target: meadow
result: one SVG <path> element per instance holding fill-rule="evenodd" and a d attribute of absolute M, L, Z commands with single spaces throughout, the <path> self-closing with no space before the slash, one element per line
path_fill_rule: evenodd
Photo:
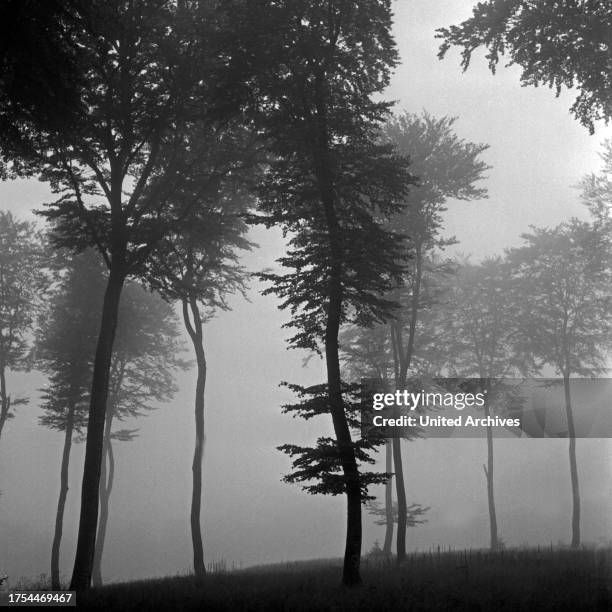
<path fill-rule="evenodd" d="M 469 610 L 473 612 L 494 610 L 583 611 L 612 610 L 612 548 L 573 550 L 549 547 L 540 549 L 508 549 L 493 553 L 480 550 L 450 551 L 435 550 L 411 554 L 403 566 L 398 568 L 393 559 L 365 558 L 362 567 L 363 585 L 348 590 L 340 585 L 341 560 L 321 560 L 269 565 L 229 571 L 218 565 L 203 580 L 190 576 L 179 576 L 133 582 L 117 583 L 91 590 L 78 597 L 78 606 L 108 611 L 148 610 L 267 611 L 297 611 Z"/>

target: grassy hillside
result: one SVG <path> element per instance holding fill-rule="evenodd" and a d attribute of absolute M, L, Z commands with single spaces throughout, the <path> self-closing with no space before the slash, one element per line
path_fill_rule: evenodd
<path fill-rule="evenodd" d="M 142 610 L 260 610 L 264 611 L 347 610 L 459 610 L 482 611 L 497 610 L 580 611 L 612 609 L 612 550 L 508 550 L 493 554 L 482 551 L 415 553 L 401 569 L 389 561 L 366 560 L 363 566 L 363 586 L 349 590 L 340 587 L 340 562 L 326 561 L 280 564 L 230 572 L 216 572 L 201 580 L 189 576 L 116 584 L 93 590 L 78 599 L 80 606 L 109 611 Z"/>

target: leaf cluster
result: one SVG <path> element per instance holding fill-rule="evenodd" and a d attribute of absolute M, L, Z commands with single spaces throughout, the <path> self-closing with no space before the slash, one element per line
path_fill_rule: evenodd
<path fill-rule="evenodd" d="M 461 24 L 439 29 L 436 36 L 443 40 L 438 54 L 441 59 L 453 45 L 462 48 L 462 66 L 465 71 L 469 66 L 472 55 L 480 46 L 487 49 L 486 58 L 492 73 L 503 56 L 509 56 L 508 65 L 518 65 L 522 69 L 521 80 L 523 85 L 546 85 L 555 89 L 557 96 L 563 87 L 579 89 L 579 93 L 570 111 L 593 134 L 595 120 L 612 118 L 612 49 L 610 43 L 610 33 L 612 29 L 612 4 L 599 0 L 558 0 L 554 2 L 534 2 L 526 0 L 488 0 L 476 4 L 472 16 Z"/>
<path fill-rule="evenodd" d="M 302 489 L 312 494 L 321 494 L 338 495 L 346 492 L 346 478 L 344 474 L 338 441 L 329 437 L 319 437 L 314 446 L 302 446 L 286 444 L 277 448 L 291 457 L 293 471 L 282 479 L 289 483 L 315 483 L 302 485 Z M 296 393 L 299 399 L 297 403 L 284 405 L 282 409 L 283 413 L 303 418 L 307 420 L 316 416 L 330 414 L 331 410 L 327 393 L 327 383 L 305 387 L 292 384 L 282 383 Z M 360 411 L 362 407 L 361 388 L 359 384 L 342 383 L 342 387 L 345 411 L 349 427 L 356 431 L 360 426 Z M 351 442 L 352 450 L 359 465 L 376 463 L 370 454 L 386 442 L 383 438 L 370 436 L 357 438 Z M 359 479 L 362 503 L 374 498 L 368 494 L 368 488 L 373 485 L 384 484 L 391 474 L 359 469 Z"/>

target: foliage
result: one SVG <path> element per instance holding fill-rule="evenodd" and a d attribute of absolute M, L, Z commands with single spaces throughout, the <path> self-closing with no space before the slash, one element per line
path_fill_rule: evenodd
<path fill-rule="evenodd" d="M 70 400 L 75 401 L 75 406 L 72 426 L 77 434 L 82 433 L 86 425 L 95 346 L 100 323 L 100 312 L 107 276 L 105 267 L 92 250 L 68 259 L 65 276 L 56 288 L 41 323 L 36 346 L 37 366 L 49 376 L 49 382 L 43 390 L 43 409 L 46 413 L 39 419 L 42 425 L 61 431 L 66 429 L 67 408 Z M 150 294 L 136 284 L 129 284 L 125 290 L 120 308 L 117 341 L 114 348 L 110 377 L 110 394 L 109 409 L 119 420 L 141 416 L 144 410 L 150 409 L 152 401 L 167 401 L 176 391 L 172 371 L 187 365 L 179 356 L 182 348 L 178 339 L 176 316 L 169 305 L 154 294 Z M 126 439 L 125 432 L 114 432 L 115 439 Z"/>
<path fill-rule="evenodd" d="M 18 405 L 26 403 L 28 399 L 11 397 L 7 387 L 6 376 L 7 370 L 18 370 L 29 369 L 31 363 L 30 340 L 37 313 L 41 305 L 49 279 L 45 271 L 46 264 L 45 249 L 42 238 L 33 223 L 18 220 L 10 212 L 0 211 L 0 398 L 1 402 L 0 423 L 0 432 L 5 421 L 14 417 L 13 409 Z"/>
<path fill-rule="evenodd" d="M 546 85 L 555 89 L 558 96 L 563 87 L 579 89 L 579 93 L 570 111 L 593 133 L 595 120 L 608 120 L 612 115 L 612 50 L 610 46 L 610 32 L 612 28 L 612 5 L 598 0 L 559 0 L 555 2 L 531 2 L 527 0 L 489 0 L 475 4 L 472 17 L 460 24 L 437 30 L 437 37 L 443 39 L 439 54 L 441 59 L 453 44 L 462 48 L 462 68 L 468 69 L 473 52 L 481 46 L 487 49 L 486 59 L 493 73 L 502 56 L 509 55 L 508 65 L 518 65 L 522 69 L 521 80 L 522 85 Z"/>
<path fill-rule="evenodd" d="M 430 252 L 435 248 L 441 249 L 455 242 L 452 238 L 442 239 L 440 235 L 443 221 L 442 214 L 447 210 L 446 204 L 449 199 L 468 201 L 487 198 L 487 189 L 476 186 L 490 168 L 480 157 L 490 146 L 483 144 L 478 144 L 463 140 L 454 131 L 455 117 L 436 118 L 424 111 L 422 116 L 405 112 L 391 118 L 387 121 L 382 132 L 384 140 L 393 144 L 400 153 L 409 157 L 411 171 L 417 178 L 418 182 L 407 194 L 407 208 L 390 222 L 400 231 L 409 232 L 412 243 L 418 243 L 424 252 Z"/>
<path fill-rule="evenodd" d="M 522 323 L 517 309 L 522 298 L 512 277 L 510 268 L 500 257 L 487 259 L 478 265 L 465 264 L 460 268 L 454 283 L 437 315 L 437 321 L 446 340 L 445 347 L 447 358 L 446 368 L 448 376 L 475 376 L 481 378 L 503 378 L 525 364 L 524 356 L 516 353 L 518 328 Z"/>
<path fill-rule="evenodd" d="M 98 1 L 74 4 L 66 0 L 44 14 L 50 18 L 29 22 L 33 33 L 68 55 L 72 81 L 64 103 L 71 111 L 50 122 L 47 90 L 23 100 L 11 85 L 10 75 L 0 82 L 0 100 L 5 101 L 0 119 L 0 153 L 5 174 L 35 176 L 48 183 L 58 198 L 41 213 L 55 224 L 54 245 L 78 252 L 92 245 L 99 250 L 109 269 L 94 365 L 77 550 L 72 585 L 78 591 L 89 587 L 93 554 L 108 383 L 121 292 L 127 277 L 140 275 L 155 246 L 168 233 L 182 228 L 191 209 L 200 203 L 191 194 L 216 190 L 219 179 L 240 165 L 223 147 L 226 124 L 241 111 L 240 87 L 232 85 L 242 81 L 232 65 L 232 31 L 220 3 L 209 0 L 176 3 L 172 0 Z M 4 64 L 15 67 L 28 51 L 31 35 L 5 49 Z M 36 71 L 28 85 L 35 85 L 40 74 Z M 58 95 L 66 93 L 59 86 Z"/>
<path fill-rule="evenodd" d="M 257 172 L 259 150 L 247 137 L 235 128 L 233 132 L 227 134 L 225 146 L 228 153 L 233 146 L 235 158 L 243 160 L 243 167 L 219 180 L 216 189 L 203 193 L 193 193 L 190 197 L 199 202 L 186 217 L 185 227 L 180 231 L 171 231 L 159 242 L 146 267 L 146 282 L 169 301 L 194 299 L 204 307 L 203 320 L 211 318 L 217 309 L 228 310 L 226 295 L 237 292 L 244 294 L 247 273 L 239 261 L 238 251 L 250 249 L 253 245 L 246 237 L 247 225 L 242 216 L 252 203 L 252 183 Z"/>
<path fill-rule="evenodd" d="M 284 2 L 271 9 L 272 19 L 286 20 L 274 52 L 282 61 L 278 74 L 263 74 L 258 82 L 266 96 L 264 123 L 275 158 L 260 192 L 260 214 L 251 221 L 280 226 L 290 237 L 288 254 L 279 260 L 282 267 L 293 271 L 286 274 L 262 273 L 261 278 L 274 284 L 265 292 L 277 294 L 293 317 L 287 326 L 299 330 L 289 343 L 293 346 L 317 351 L 325 332 L 329 279 L 338 277 L 342 296 L 341 320 L 367 326 L 388 316 L 392 303 L 380 296 L 398 283 L 405 255 L 400 234 L 383 229 L 380 221 L 400 208 L 399 199 L 410 180 L 404 160 L 388 145 L 377 141 L 379 125 L 386 115 L 390 104 L 372 101 L 372 96 L 385 88 L 398 57 L 389 33 L 390 21 L 389 2 L 373 0 L 366 2 L 322 3 Z"/>
<path fill-rule="evenodd" d="M 421 524 L 426 523 L 427 519 L 423 518 L 425 514 L 429 511 L 430 507 L 417 503 L 412 503 L 406 507 L 406 523 L 407 527 L 412 527 Z M 378 517 L 375 521 L 375 525 L 387 525 L 387 509 L 383 507 L 376 501 L 372 501 L 368 503 L 368 510 L 371 515 Z M 398 505 L 394 502 L 391 509 L 391 513 L 394 523 L 398 523 Z"/>
<path fill-rule="evenodd" d="M 553 228 L 532 228 L 532 233 L 523 235 L 524 246 L 510 250 L 509 257 L 521 286 L 521 337 L 525 351 L 532 355 L 540 367 L 545 364 L 552 365 L 561 376 L 591 376 L 605 371 L 611 339 L 612 323 L 612 298 L 609 291 L 612 280 L 609 227 L 573 220 Z"/>
<path fill-rule="evenodd" d="M 150 410 L 152 402 L 167 402 L 178 390 L 174 381 L 174 375 L 177 369 L 185 369 L 189 364 L 180 356 L 184 349 L 180 336 L 177 317 L 171 306 L 162 300 L 158 294 L 148 292 L 137 284 L 128 284 L 124 292 L 119 313 L 117 340 L 114 347 L 110 386 L 111 392 L 109 406 L 115 416 L 120 420 L 141 416 L 144 410 Z"/>
<path fill-rule="evenodd" d="M 336 441 L 329 437 L 319 437 L 314 446 L 301 446 L 286 444 L 277 448 L 292 458 L 293 472 L 282 479 L 287 483 L 315 482 L 315 484 L 302 485 L 302 489 L 311 494 L 323 494 L 338 495 L 346 492 L 346 480 L 342 473 L 342 460 Z M 282 383 L 298 395 L 299 403 L 283 405 L 282 409 L 283 413 L 308 420 L 316 416 L 330 414 L 330 409 L 326 384 L 315 385 L 308 387 Z M 363 408 L 360 384 L 343 384 L 343 392 L 345 411 L 348 424 L 355 431 L 361 427 L 360 414 Z M 356 459 L 359 465 L 376 463 L 370 453 L 385 443 L 385 438 L 372 436 L 362 437 L 356 435 L 357 439 L 351 442 Z M 368 492 L 368 487 L 386 482 L 390 475 L 386 473 L 368 471 L 360 469 L 359 474 L 361 490 L 361 498 L 363 503 L 374 498 Z"/>
<path fill-rule="evenodd" d="M 77 433 L 81 433 L 86 425 L 94 354 L 99 325 L 100 311 L 105 285 L 105 277 L 102 263 L 93 251 L 90 250 L 78 256 L 66 257 L 63 277 L 54 289 L 41 320 L 37 336 L 36 349 L 37 367 L 48 375 L 48 383 L 42 390 L 42 408 L 45 414 L 38 419 L 42 425 L 58 431 L 65 431 L 69 412 L 72 419 L 71 427 Z M 73 410 L 68 408 L 74 402 Z"/>

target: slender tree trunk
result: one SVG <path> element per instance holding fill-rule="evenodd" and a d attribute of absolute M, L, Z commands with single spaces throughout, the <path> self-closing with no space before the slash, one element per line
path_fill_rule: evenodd
<path fill-rule="evenodd" d="M 409 332 L 405 358 L 400 376 L 405 384 L 408 370 L 410 367 L 413 354 L 416 334 L 416 328 L 418 320 L 418 315 L 420 299 L 420 291 L 422 282 L 423 268 L 423 259 L 422 246 L 419 240 L 416 246 L 415 259 L 415 275 L 411 300 L 411 310 L 409 326 Z"/>
<path fill-rule="evenodd" d="M 403 465 L 401 453 L 401 438 L 394 437 L 392 441 L 393 455 L 395 470 L 396 489 L 398 510 L 397 554 L 397 564 L 403 563 L 406 557 L 406 541 L 407 519 L 407 502 L 406 495 L 403 472 Z"/>
<path fill-rule="evenodd" d="M 490 549 L 494 551 L 499 549 L 499 543 L 494 490 L 494 447 L 493 443 L 492 426 L 486 425 L 487 447 L 487 464 L 483 466 L 487 487 L 487 494 L 490 525 Z M 486 386 L 489 402 L 492 397 L 490 379 L 487 379 Z M 487 418 L 491 415 L 488 402 L 485 402 L 484 409 L 484 413 Z M 481 367 L 481 379 L 485 378 Z"/>
<path fill-rule="evenodd" d="M 494 491 L 494 452 L 492 430 L 491 426 L 487 425 L 486 429 L 487 441 L 487 464 L 483 466 L 486 479 L 487 487 L 488 506 L 490 523 L 490 550 L 497 550 L 499 547 L 499 543 Z M 486 417 L 490 416 L 490 411 L 488 406 L 485 402 L 485 413 Z"/>
<path fill-rule="evenodd" d="M 0 368 L 0 438 L 2 433 L 6 421 L 7 421 L 10 409 L 11 401 L 10 397 L 7 393 L 5 367 L 3 364 Z"/>
<path fill-rule="evenodd" d="M 113 415 L 112 406 L 109 405 L 107 413 L 104 435 L 103 454 L 103 459 L 101 467 L 100 486 L 100 510 L 93 565 L 92 572 L 92 582 L 94 586 L 101 586 L 103 582 L 102 578 L 101 567 L 108 521 L 109 511 L 109 500 L 112 489 L 114 477 L 114 460 L 112 448 L 111 434 Z M 108 461 L 108 475 L 107 472 L 107 459 Z"/>
<path fill-rule="evenodd" d="M 403 461 L 401 451 L 401 438 L 392 438 L 392 444 L 398 514 L 397 519 L 398 527 L 396 538 L 396 560 L 398 564 L 402 564 L 406 557 L 407 504 L 407 500 L 403 470 Z M 396 374 L 395 386 L 397 390 L 402 390 L 406 385 L 408 364 L 403 347 L 401 327 L 401 321 L 397 320 L 391 323 L 392 342 L 394 347 L 393 354 L 396 361 L 395 368 Z"/>
<path fill-rule="evenodd" d="M 90 587 L 95 546 L 99 499 L 99 485 L 102 459 L 106 408 L 110 367 L 117 322 L 120 299 L 125 277 L 124 267 L 114 263 L 114 257 L 104 298 L 101 324 L 94 362 L 91 396 L 87 432 L 87 438 L 81 496 L 81 505 L 76 555 L 70 588 L 79 592 Z"/>
<path fill-rule="evenodd" d="M 579 484 L 576 454 L 576 438 L 570 390 L 570 380 L 569 375 L 564 375 L 564 387 L 566 414 L 568 424 L 569 452 L 570 472 L 572 491 L 572 537 L 571 544 L 572 548 L 579 548 L 581 539 L 580 530 L 580 501 Z"/>
<path fill-rule="evenodd" d="M 184 321 L 193 344 L 197 363 L 197 375 L 195 401 L 195 446 L 192 467 L 192 495 L 190 520 L 191 526 L 194 566 L 195 576 L 204 576 L 206 572 L 205 568 L 201 527 L 202 469 L 202 463 L 205 440 L 204 413 L 205 403 L 205 390 L 207 367 L 203 342 L 203 325 L 197 302 L 193 297 L 182 302 Z"/>
<path fill-rule="evenodd" d="M 386 521 L 385 536 L 383 548 L 383 553 L 387 556 L 391 556 L 392 552 L 392 545 L 395 519 L 393 511 L 393 478 L 391 475 L 385 485 L 385 511 Z M 393 472 L 393 458 L 392 441 L 388 439 L 385 445 L 386 453 L 386 460 L 385 471 L 389 473 Z"/>
<path fill-rule="evenodd" d="M 414 350 L 422 276 L 422 269 L 423 259 L 422 246 L 419 241 L 416 246 L 414 283 L 412 291 L 409 326 L 407 345 L 404 351 L 401 318 L 391 323 L 391 334 L 396 376 L 396 390 L 405 390 L 409 370 Z M 397 550 L 397 563 L 402 564 L 406 557 L 407 505 L 407 501 L 403 471 L 403 462 L 401 452 L 401 441 L 397 438 L 393 438 L 393 454 L 398 510 L 398 526 L 396 546 Z"/>
<path fill-rule="evenodd" d="M 349 427 L 347 422 L 341 390 L 338 340 L 341 306 L 341 290 L 339 280 L 332 278 L 325 338 L 326 365 L 328 384 L 328 396 L 331 408 L 332 419 L 346 486 L 347 504 L 347 529 L 342 582 L 349 587 L 361 583 L 360 570 L 360 560 L 362 540 L 361 507 L 361 494 L 360 479 Z"/>
<path fill-rule="evenodd" d="M 62 457 L 60 475 L 60 489 L 56 514 L 55 527 L 51 555 L 51 584 L 53 590 L 61 590 L 59 565 L 60 550 L 63 528 L 63 520 L 66 500 L 68 492 L 69 462 L 71 449 L 73 430 L 75 406 L 75 402 L 74 397 L 70 397 L 67 416 Z"/>

